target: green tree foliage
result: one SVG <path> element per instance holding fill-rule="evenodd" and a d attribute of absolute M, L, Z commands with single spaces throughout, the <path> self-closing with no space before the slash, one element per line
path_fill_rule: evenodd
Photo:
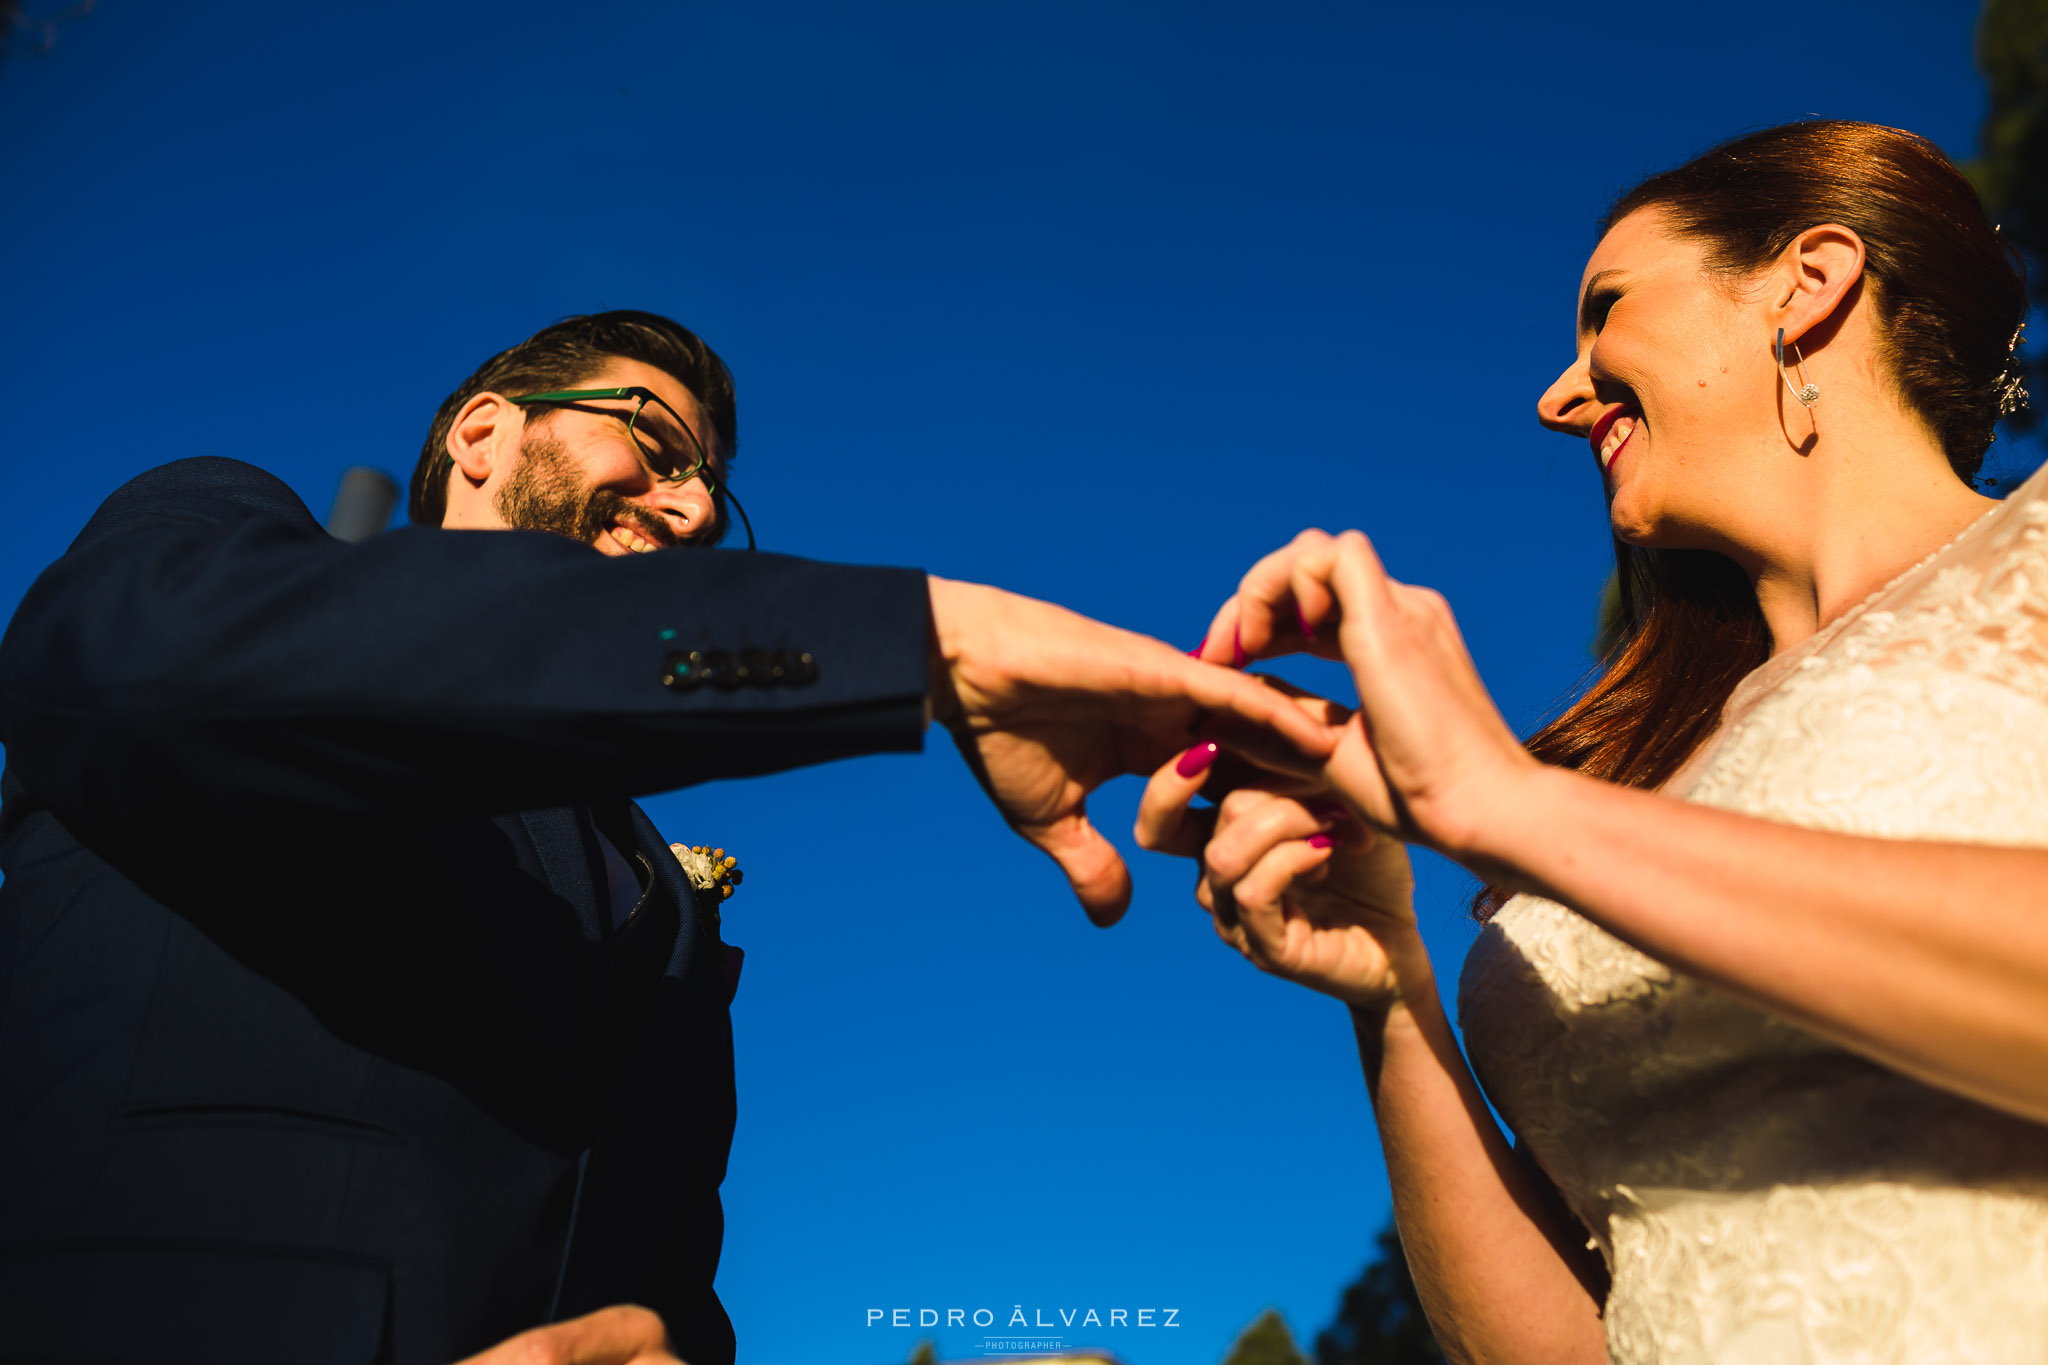
<path fill-rule="evenodd" d="M 2007 239 L 2029 258 L 2030 292 L 2037 308 L 2033 343 L 2020 354 L 2027 364 L 2034 405 L 2028 426 L 2037 426 L 2048 401 L 2048 325 L 2039 321 L 2041 308 L 2048 307 L 2048 0 L 1986 0 L 1976 28 L 1975 58 L 1988 86 L 1989 104 L 1979 139 L 1979 157 L 1965 167 Z"/>
<path fill-rule="evenodd" d="M 1443 1365 L 1445 1359 L 1430 1329 L 1396 1231 L 1390 1226 L 1377 1237 L 1379 1255 L 1343 1293 L 1335 1321 L 1315 1341 L 1315 1365 Z"/>
<path fill-rule="evenodd" d="M 2006 231 L 2037 261 L 2048 261 L 2048 0 L 1987 0 L 1979 19 L 1976 36 L 1976 59 L 1988 85 L 1989 107 L 1979 137 L 1980 155 L 1967 169 Z M 2048 283 L 2037 277 L 2034 282 L 2037 298 L 2048 293 Z"/>
<path fill-rule="evenodd" d="M 1269 1309 L 1240 1335 L 1223 1365 L 1307 1365 L 1289 1329 L 1277 1310 Z"/>

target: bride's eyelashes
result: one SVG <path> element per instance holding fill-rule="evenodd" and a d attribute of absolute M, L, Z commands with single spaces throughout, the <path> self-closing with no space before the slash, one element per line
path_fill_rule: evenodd
<path fill-rule="evenodd" d="M 1585 330 L 1597 336 L 1602 331 L 1613 308 L 1621 299 L 1622 291 L 1611 287 L 1596 290 L 1587 296 L 1582 314 L 1582 324 Z"/>

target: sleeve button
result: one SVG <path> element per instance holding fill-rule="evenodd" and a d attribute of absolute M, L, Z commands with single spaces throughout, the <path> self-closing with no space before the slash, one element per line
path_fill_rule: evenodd
<path fill-rule="evenodd" d="M 738 686 L 741 680 L 740 672 L 730 651 L 724 650 L 710 650 L 702 655 L 701 673 L 704 681 L 722 690 L 730 690 Z"/>
<path fill-rule="evenodd" d="M 664 662 L 661 678 L 662 685 L 673 690 L 689 691 L 696 689 L 704 680 L 705 657 L 701 651 L 677 651 L 668 654 Z"/>
<path fill-rule="evenodd" d="M 777 658 L 781 665 L 783 681 L 792 686 L 807 685 L 816 679 L 818 671 L 814 657 L 809 651 L 777 651 Z"/>
<path fill-rule="evenodd" d="M 739 681 L 756 686 L 770 686 L 777 680 L 775 667 L 769 655 L 760 649 L 746 649 L 739 653 L 738 674 Z"/>

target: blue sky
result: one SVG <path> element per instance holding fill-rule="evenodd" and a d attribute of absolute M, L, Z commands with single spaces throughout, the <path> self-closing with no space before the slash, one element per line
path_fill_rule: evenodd
<path fill-rule="evenodd" d="M 1627 183 L 1744 129 L 1812 114 L 1897 123 L 1967 157 L 1983 107 L 1966 0 L 1874 1 L 1831 13 L 1745 0 L 1716 5 L 680 4 L 147 5 L 104 0 L 49 52 L 0 64 L 0 256 L 7 264 L 0 420 L 0 604 L 9 607 L 120 480 L 169 458 L 221 453 L 272 468 L 324 515 L 341 470 L 365 462 L 407 475 L 436 403 L 485 356 L 564 314 L 625 305 L 665 311 L 705 334 L 737 372 L 743 433 L 735 480 L 767 549 L 988 580 L 1190 645 L 1249 562 L 1308 524 L 1366 528 L 1397 575 L 1445 590 L 1505 713 L 1526 728 L 1580 675 L 1609 549 L 1589 451 L 1535 426 L 1534 397 L 1570 358 L 1573 294 L 1599 208 Z M 1129 1326 L 1061 1335 L 1147 1365 L 1210 1362 L 1268 1304 L 1309 1336 L 1367 1257 L 1388 1198 L 1343 1010 L 1256 974 L 1213 940 L 1182 865 L 1137 853 L 1134 909 L 1112 932 L 1091 929 L 1052 866 L 1006 833 L 942 738 L 929 751 L 669 794 L 645 803 L 671 838 L 735 850 L 749 877 L 727 920 L 749 963 L 736 1006 L 741 1102 L 720 1287 L 750 1361 L 899 1361 L 926 1335 L 948 1356 L 978 1353 L 982 1330 L 867 1327 L 867 1309 L 1129 1310 Z M 1425 858 L 1421 905 L 1447 993 L 1470 938 L 1464 873 Z M 1136 782 L 1099 800 L 1099 823 L 1127 840 Z M 1178 1309 L 1174 1328 L 1135 1326 L 1145 1307 Z"/>

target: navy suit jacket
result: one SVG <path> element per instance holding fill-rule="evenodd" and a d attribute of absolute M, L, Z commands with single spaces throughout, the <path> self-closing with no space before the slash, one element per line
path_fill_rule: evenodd
<path fill-rule="evenodd" d="M 244 463 L 201 458 L 154 469 L 118 490 L 23 600 L 0 647 L 0 1258 L 0 1357 L 54 1360 L 444 1363 L 535 1324 L 624 1300 L 655 1307 L 692 1365 L 732 1360 L 732 1331 L 712 1289 L 723 1224 L 718 1199 L 734 1118 L 727 949 L 632 795 L 922 743 L 928 600 L 922 573 L 734 553 L 674 552 L 617 560 L 546 534 L 406 528 L 355 546 L 332 541 L 282 482 Z M 674 687 L 677 651 L 807 651 L 802 684 Z M 613 930 L 591 820 L 655 873 L 639 912 Z"/>

